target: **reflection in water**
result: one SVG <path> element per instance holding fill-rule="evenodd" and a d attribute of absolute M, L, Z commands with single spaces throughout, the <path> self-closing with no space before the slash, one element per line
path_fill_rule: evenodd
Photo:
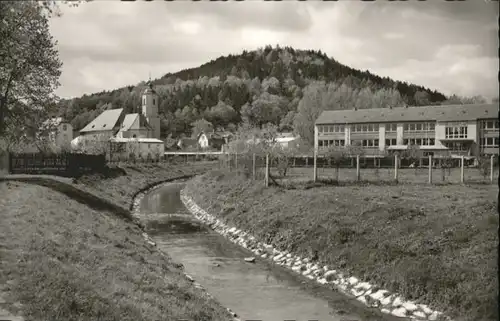
<path fill-rule="evenodd" d="M 298 277 L 289 271 L 262 260 L 258 260 L 254 263 L 245 263 L 244 258 L 252 255 L 250 252 L 228 241 L 216 233 L 203 226 L 190 215 L 180 200 L 180 190 L 183 184 L 172 184 L 154 191 L 145 197 L 141 205 L 141 212 L 144 217 L 152 216 L 147 225 L 159 247 L 170 255 L 176 261 L 183 264 L 187 273 L 191 275 L 225 306 L 230 308 L 238 314 L 242 320 L 280 321 L 285 320 L 319 320 L 323 321 L 334 320 L 390 320 L 388 317 L 366 313 L 349 315 L 337 313 L 338 310 L 349 311 L 360 311 L 359 306 L 355 306 L 340 295 L 323 288 L 306 289 Z"/>

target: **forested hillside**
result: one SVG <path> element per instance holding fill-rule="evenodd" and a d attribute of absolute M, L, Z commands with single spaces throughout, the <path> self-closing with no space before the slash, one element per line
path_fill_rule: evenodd
<path fill-rule="evenodd" d="M 367 108 L 392 106 L 441 104 L 447 99 L 443 94 L 427 88 L 374 75 L 367 71 L 361 71 L 343 65 L 319 51 L 306 51 L 268 46 L 254 51 L 245 51 L 241 54 L 221 57 L 199 67 L 180 71 L 152 81 L 160 97 L 160 109 L 162 124 L 162 137 L 169 135 L 176 137 L 186 134 L 190 136 L 193 122 L 202 119 L 212 123 L 214 127 L 223 127 L 230 130 L 235 128 L 243 119 L 257 126 L 270 122 L 278 125 L 282 129 L 293 130 L 305 137 L 310 135 L 313 119 L 324 109 Z M 140 95 L 146 84 L 143 82 L 135 86 L 130 86 L 107 92 L 98 93 L 60 102 L 59 113 L 71 122 L 76 129 L 81 129 L 111 104 L 112 108 L 126 108 L 128 112 L 137 111 L 140 104 Z"/>

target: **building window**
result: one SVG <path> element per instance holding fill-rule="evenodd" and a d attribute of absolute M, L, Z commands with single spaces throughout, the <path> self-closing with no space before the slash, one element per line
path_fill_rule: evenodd
<path fill-rule="evenodd" d="M 377 124 L 358 124 L 356 125 L 352 125 L 351 127 L 351 131 L 354 132 L 378 132 L 379 130 L 379 125 Z"/>
<path fill-rule="evenodd" d="M 467 126 L 460 126 L 456 125 L 454 126 L 449 126 L 445 127 L 445 138 L 449 139 L 460 138 L 467 138 Z"/>
<path fill-rule="evenodd" d="M 453 152 L 467 151 L 468 150 L 468 146 L 465 144 L 461 142 L 446 142 L 444 143 L 445 147 L 446 147 Z"/>
<path fill-rule="evenodd" d="M 153 105 L 155 105 L 155 99 L 153 97 Z"/>
<path fill-rule="evenodd" d="M 395 139 L 386 139 L 385 141 L 385 145 L 388 146 L 393 146 L 397 145 L 397 140 Z"/>
<path fill-rule="evenodd" d="M 417 132 L 421 132 L 434 131 L 435 129 L 435 123 L 429 122 L 419 122 L 415 123 L 405 123 L 404 126 L 404 131 Z"/>
<path fill-rule="evenodd" d="M 67 129 L 67 125 L 65 124 L 64 123 L 62 127 L 63 131 L 66 131 Z"/>
<path fill-rule="evenodd" d="M 318 145 L 319 147 L 323 147 L 338 146 L 344 146 L 345 144 L 345 140 L 320 140 L 318 141 Z"/>
<path fill-rule="evenodd" d="M 484 148 L 484 147 L 489 148 L 495 147 L 499 147 L 499 138 L 497 137 L 489 137 L 487 138 L 481 138 L 480 141 L 480 146 Z"/>
<path fill-rule="evenodd" d="M 393 124 L 386 124 L 385 127 L 385 131 L 388 132 L 396 132 L 397 130 L 397 124 L 395 123 L 391 123 Z"/>
<path fill-rule="evenodd" d="M 480 126 L 481 129 L 484 129 L 490 131 L 498 131 L 499 129 L 499 122 L 498 120 L 494 121 L 493 120 L 490 120 L 486 121 L 481 121 Z"/>
<path fill-rule="evenodd" d="M 329 126 L 318 126 L 318 131 L 322 133 L 343 133 L 345 130 L 344 125 L 331 125 Z"/>
<path fill-rule="evenodd" d="M 362 140 L 361 143 L 363 147 L 373 148 L 374 147 L 378 147 L 379 145 L 379 140 L 377 139 L 364 139 L 366 140 Z"/>

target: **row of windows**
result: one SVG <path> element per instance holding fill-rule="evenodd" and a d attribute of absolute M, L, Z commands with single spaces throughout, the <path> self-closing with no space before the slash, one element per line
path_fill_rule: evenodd
<path fill-rule="evenodd" d="M 435 123 L 418 122 L 420 123 L 404 123 L 404 131 L 435 131 Z M 379 124 L 355 124 L 350 126 L 351 132 L 355 133 L 360 132 L 379 132 Z M 342 133 L 346 130 L 344 125 L 330 125 L 328 126 L 318 126 L 319 132 L 324 133 Z M 390 124 L 385 124 L 385 132 L 397 132 L 397 123 L 392 123 Z"/>
<path fill-rule="evenodd" d="M 460 127 L 456 126 L 452 126 L 454 127 L 446 127 L 445 130 L 445 137 L 448 138 L 467 138 L 467 127 L 465 126 Z"/>
<path fill-rule="evenodd" d="M 469 150 L 469 147 L 470 145 L 464 143 L 458 142 L 445 142 L 443 145 L 452 151 L 465 151 Z"/>
<path fill-rule="evenodd" d="M 480 128 L 482 129 L 493 130 L 497 130 L 498 132 L 499 126 L 499 122 L 497 119 L 496 121 L 490 120 L 486 121 L 486 120 L 480 122 Z"/>
<path fill-rule="evenodd" d="M 499 138 L 497 137 L 488 137 L 486 138 L 481 138 L 480 141 L 480 145 L 483 147 L 498 147 L 499 145 Z"/>
<path fill-rule="evenodd" d="M 365 147 L 378 147 L 379 145 L 379 139 L 366 139 L 362 140 L 351 140 L 351 145 L 359 145 Z"/>
<path fill-rule="evenodd" d="M 405 123 L 404 126 L 404 131 L 434 131 L 435 129 L 435 123 L 420 122 L 418 123 Z"/>
<path fill-rule="evenodd" d="M 408 139 L 404 139 L 402 144 L 406 145 L 410 144 L 412 145 L 427 146 L 431 146 L 435 145 L 435 139 L 433 138 L 412 138 Z"/>
<path fill-rule="evenodd" d="M 386 139 L 385 141 L 385 145 L 388 146 L 393 146 L 397 145 L 397 140 L 395 139 Z"/>
<path fill-rule="evenodd" d="M 318 126 L 318 131 L 321 133 L 343 133 L 345 130 L 344 125 L 330 125 L 328 126 Z"/>
<path fill-rule="evenodd" d="M 344 146 L 345 144 L 345 140 L 319 140 L 318 143 L 319 147 L 340 146 Z"/>
<path fill-rule="evenodd" d="M 409 144 L 423 146 L 431 146 L 435 145 L 435 138 L 412 138 L 403 140 L 403 145 L 407 145 Z M 351 145 L 359 144 L 360 146 L 367 147 L 379 147 L 379 139 L 373 139 L 371 140 L 352 140 Z M 319 147 L 338 146 L 345 146 L 345 140 L 319 140 L 318 143 Z M 385 146 L 397 146 L 397 139 L 385 139 Z"/>
<path fill-rule="evenodd" d="M 388 132 L 396 132 L 397 130 L 397 124 L 395 123 L 391 123 L 393 124 L 386 124 L 385 127 L 385 131 Z"/>
<path fill-rule="evenodd" d="M 435 123 L 431 122 L 420 122 L 418 123 L 404 123 L 403 127 L 405 131 L 435 131 Z M 379 124 L 355 124 L 350 126 L 352 132 L 379 132 Z M 319 132 L 324 133 L 342 133 L 346 130 L 344 125 L 330 125 L 328 126 L 318 126 Z M 499 121 L 488 120 L 486 121 L 480 121 L 480 128 L 482 129 L 499 131 Z M 385 132 L 397 132 L 397 123 L 392 123 L 390 124 L 385 124 Z M 467 126 L 462 124 L 456 123 L 457 124 L 448 123 L 446 128 L 467 128 Z"/>
<path fill-rule="evenodd" d="M 351 131 L 354 132 L 378 132 L 379 130 L 379 125 L 377 124 L 357 124 L 351 126 Z"/>

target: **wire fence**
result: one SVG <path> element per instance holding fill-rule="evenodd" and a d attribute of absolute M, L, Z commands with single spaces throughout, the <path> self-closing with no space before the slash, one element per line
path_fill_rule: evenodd
<path fill-rule="evenodd" d="M 339 184 L 362 181 L 367 182 L 430 183 L 477 183 L 481 184 L 498 182 L 499 173 L 498 156 L 487 157 L 480 160 L 461 158 L 430 158 L 410 159 L 400 158 L 396 156 L 375 158 L 371 157 L 350 157 L 335 161 L 324 157 L 317 157 L 315 166 L 314 155 L 308 155 L 292 156 L 288 157 L 257 154 L 240 154 L 228 153 L 219 156 L 219 168 L 231 171 L 237 171 L 245 174 L 248 178 L 258 181 L 262 180 L 268 185 L 274 184 L 279 185 L 315 181 L 327 181 Z"/>

